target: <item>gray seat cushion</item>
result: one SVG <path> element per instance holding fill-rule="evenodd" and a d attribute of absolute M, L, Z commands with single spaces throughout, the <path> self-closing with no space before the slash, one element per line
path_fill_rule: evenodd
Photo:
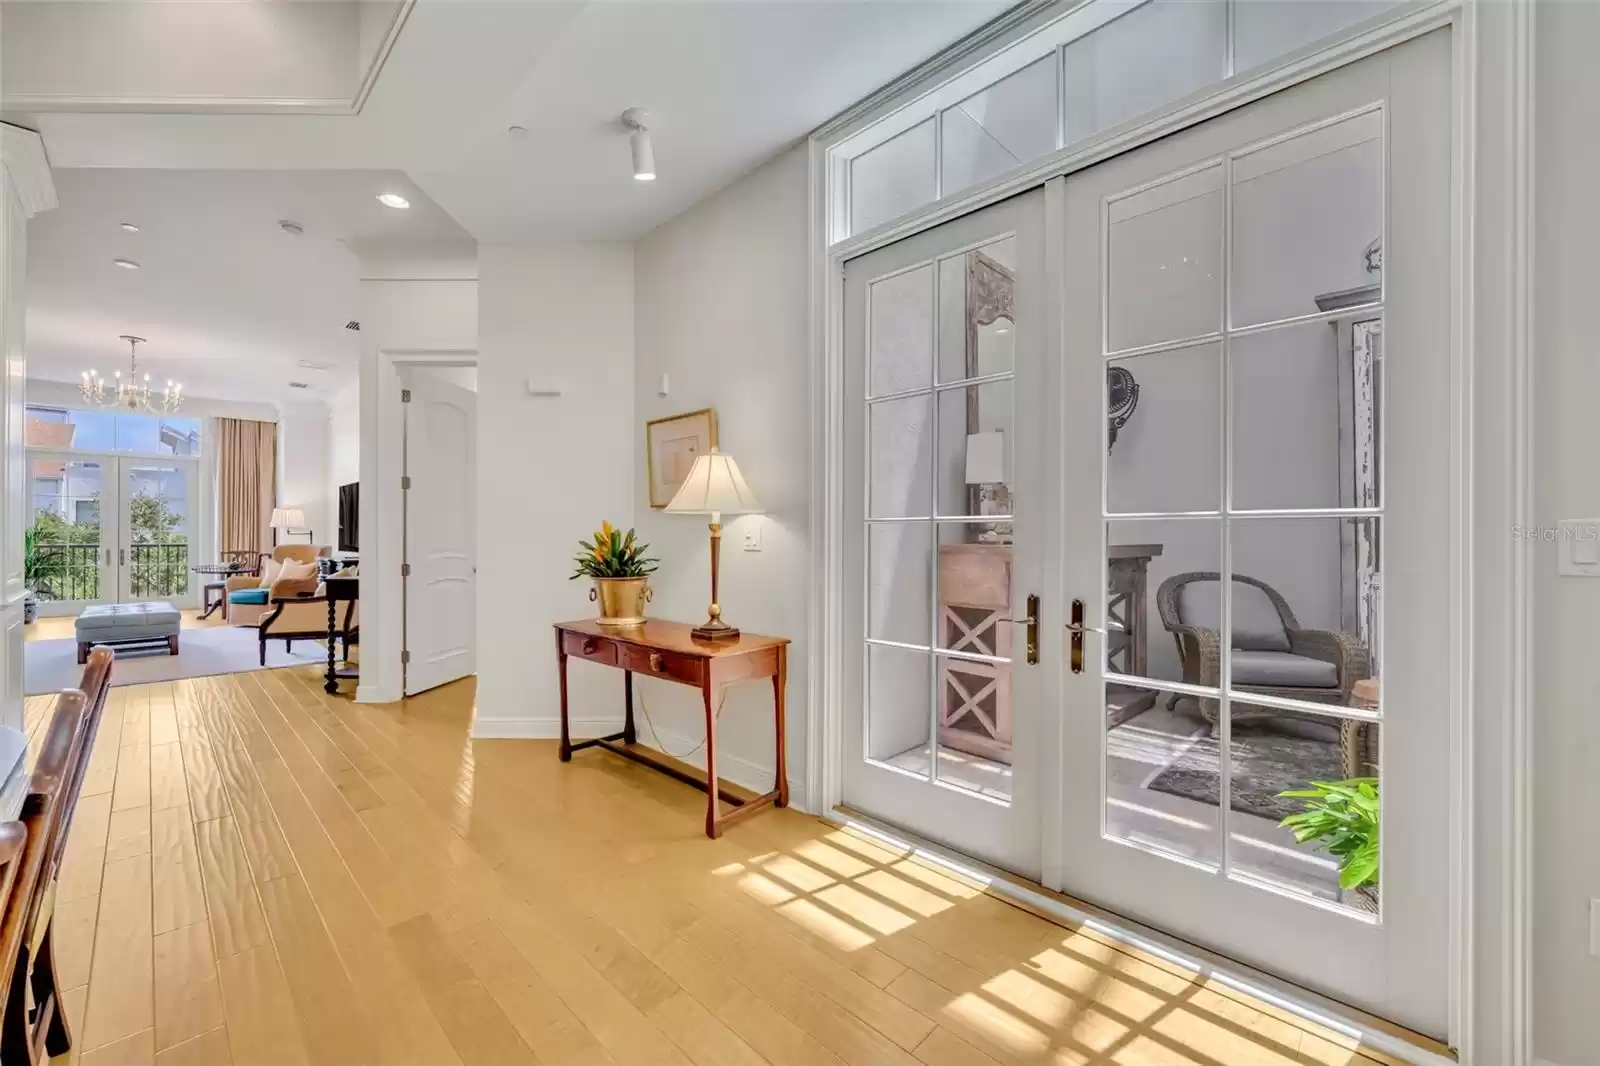
<path fill-rule="evenodd" d="M 1275 605 L 1264 590 L 1251 583 L 1233 580 L 1232 646 L 1236 649 L 1290 653 L 1291 644 Z M 1218 593 L 1219 580 L 1191 580 L 1179 590 L 1179 614 L 1183 624 L 1221 632 L 1221 608 Z"/>
<path fill-rule="evenodd" d="M 85 608 L 74 624 L 79 640 L 108 640 L 144 636 L 158 637 L 178 634 L 181 622 L 180 612 L 170 604 L 158 602 L 96 605 Z"/>
<path fill-rule="evenodd" d="M 1234 650 L 1232 658 L 1232 680 L 1235 685 L 1277 687 L 1338 688 L 1337 668 L 1334 663 L 1286 652 L 1246 650 Z"/>

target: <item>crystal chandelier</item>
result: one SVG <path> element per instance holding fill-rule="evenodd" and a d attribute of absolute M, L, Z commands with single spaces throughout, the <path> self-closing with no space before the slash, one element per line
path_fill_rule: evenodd
<path fill-rule="evenodd" d="M 102 407 L 115 408 L 131 412 L 175 413 L 182 403 L 182 385 L 168 380 L 160 394 L 153 393 L 148 372 L 141 378 L 138 373 L 136 351 L 137 344 L 145 342 L 145 338 L 129 335 L 121 335 L 120 339 L 130 343 L 130 370 L 126 380 L 120 371 L 115 371 L 113 380 L 108 382 L 92 369 L 81 373 L 80 391 L 85 400 Z"/>

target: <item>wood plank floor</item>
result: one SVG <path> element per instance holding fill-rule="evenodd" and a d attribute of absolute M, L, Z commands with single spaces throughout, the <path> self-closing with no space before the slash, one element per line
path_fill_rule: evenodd
<path fill-rule="evenodd" d="M 1376 1060 L 1230 992 L 1016 909 L 942 870 L 792 811 L 770 811 L 709 842 L 700 833 L 699 793 L 600 751 L 561 766 L 549 741 L 467 741 L 474 688 L 466 681 L 401 705 L 364 706 L 322 694 L 316 671 L 296 668 L 113 689 L 62 868 L 56 922 L 76 1050 L 63 1060 L 90 1066 L 240 1066 L 298 1064 L 632 1066 L 1085 1064 L 1243 1066 L 1370 1064 Z M 54 698 L 30 698 L 27 722 L 37 744 Z"/>

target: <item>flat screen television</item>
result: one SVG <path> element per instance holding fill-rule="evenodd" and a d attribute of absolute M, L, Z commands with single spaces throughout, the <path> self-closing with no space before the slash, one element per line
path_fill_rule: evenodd
<path fill-rule="evenodd" d="M 339 520 L 338 549 L 345 552 L 359 552 L 359 482 L 340 486 L 338 492 L 338 516 Z"/>

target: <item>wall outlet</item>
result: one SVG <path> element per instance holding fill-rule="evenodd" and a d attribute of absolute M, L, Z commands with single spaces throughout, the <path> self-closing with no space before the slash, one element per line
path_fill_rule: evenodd
<path fill-rule="evenodd" d="M 1590 951 L 1593 956 L 1600 957 L 1600 898 L 1593 898 L 1590 904 Z"/>
<path fill-rule="evenodd" d="M 746 522 L 742 534 L 742 542 L 743 550 L 749 552 L 758 552 L 762 551 L 761 534 L 761 525 L 758 519 Z"/>

